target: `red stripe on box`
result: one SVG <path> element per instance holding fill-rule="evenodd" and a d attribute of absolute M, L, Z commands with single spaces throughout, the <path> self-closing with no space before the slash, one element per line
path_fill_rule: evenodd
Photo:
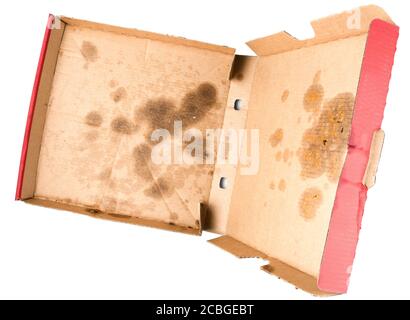
<path fill-rule="evenodd" d="M 33 117 L 36 103 L 39 86 L 48 44 L 51 33 L 52 24 L 53 24 L 55 17 L 50 14 L 48 20 L 47 25 L 44 36 L 37 69 L 33 88 L 28 113 L 24 138 L 21 155 L 20 162 L 16 192 L 15 199 L 20 201 L 21 197 L 22 187 L 26 161 L 28 146 L 32 124 Z"/>
<path fill-rule="evenodd" d="M 367 193 L 367 188 L 361 183 L 367 166 L 373 133 L 381 127 L 386 101 L 399 31 L 397 26 L 377 19 L 372 22 L 369 30 L 357 94 L 348 152 L 337 191 L 331 218 L 318 281 L 318 286 L 322 291 L 337 293 L 343 293 L 347 291 L 349 279 L 356 250 Z"/>

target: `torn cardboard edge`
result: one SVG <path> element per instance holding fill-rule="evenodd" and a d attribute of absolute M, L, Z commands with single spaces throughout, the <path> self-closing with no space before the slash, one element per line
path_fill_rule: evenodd
<path fill-rule="evenodd" d="M 261 266 L 261 269 L 271 275 L 275 275 L 280 279 L 284 280 L 298 288 L 317 296 L 329 296 L 333 294 L 320 290 L 317 285 L 317 280 L 316 278 L 293 267 L 274 258 L 270 257 L 263 253 L 229 236 L 221 236 L 221 237 L 209 240 L 210 243 L 230 253 L 240 259 L 255 258 L 259 258 L 270 262 L 266 265 Z"/>
<path fill-rule="evenodd" d="M 272 35 L 247 42 L 247 45 L 259 56 L 266 56 L 307 47 L 367 33 L 373 20 L 377 18 L 393 24 L 391 19 L 383 9 L 374 5 L 360 7 L 352 11 L 348 11 L 341 13 L 310 22 L 316 37 L 311 39 L 301 40 L 294 37 L 285 31 Z M 355 10 L 360 17 L 360 21 L 355 21 Z M 352 27 L 349 27 L 349 21 L 351 21 Z"/>
<path fill-rule="evenodd" d="M 292 283 L 303 290 L 319 295 L 346 292 L 348 279 L 357 243 L 358 229 L 357 220 L 361 220 L 367 188 L 362 183 L 369 187 L 373 185 L 381 150 L 381 134 L 375 134 L 367 149 L 364 153 L 363 171 L 360 182 L 360 190 L 339 190 L 344 188 L 343 183 L 339 184 L 338 193 L 346 193 L 352 198 L 358 198 L 358 210 L 347 214 L 345 209 L 336 200 L 331 219 L 319 279 L 313 277 L 262 253 L 234 239 L 228 235 L 210 241 L 213 243 L 239 256 L 257 256 L 269 260 L 269 265 L 262 267 L 263 270 L 276 275 Z M 391 20 L 383 10 L 375 6 L 361 7 L 362 21 L 360 30 L 348 29 L 345 24 L 346 13 L 311 23 L 317 35 L 314 39 L 300 41 L 283 32 L 275 35 L 252 41 L 248 43 L 258 56 L 269 55 L 358 35 L 366 33 L 371 24 L 357 96 L 356 105 L 364 105 L 360 114 L 365 115 L 365 109 L 378 108 L 384 109 L 390 75 L 399 28 L 390 24 Z M 200 204 L 200 224 L 198 229 L 190 229 L 157 221 L 135 218 L 130 219 L 81 207 L 63 204 L 56 202 L 33 198 L 36 176 L 36 169 L 50 90 L 52 83 L 59 49 L 66 23 L 88 26 L 91 22 L 62 17 L 60 29 L 53 29 L 54 16 L 50 15 L 43 42 L 31 100 L 22 152 L 16 195 L 16 200 L 22 200 L 32 204 L 77 212 L 95 217 L 199 235 L 203 226 L 208 224 L 205 218 L 206 207 Z M 136 30 L 97 24 L 107 31 L 134 35 L 164 41 L 176 41 L 180 44 L 233 54 L 234 49 L 206 44 L 194 41 Z M 227 102 L 228 106 L 233 103 L 236 92 L 250 92 L 253 78 L 249 76 L 247 86 L 240 88 L 235 85 L 235 78 L 239 73 L 234 70 L 235 62 L 231 74 L 231 86 Z M 368 70 L 372 67 L 372 60 L 379 59 L 383 54 L 386 73 L 369 76 Z M 350 148 L 345 163 L 351 160 L 351 152 L 360 150 L 360 146 Z M 345 222 L 349 225 L 348 235 L 353 235 L 351 239 L 346 239 L 344 232 Z M 349 145 L 354 146 L 356 136 L 352 125 L 352 135 Z M 376 97 L 371 97 L 375 84 L 380 94 Z M 382 52 L 376 45 L 386 46 L 386 42 L 389 49 Z M 384 35 L 384 42 L 374 40 L 379 35 Z M 256 61 L 258 57 L 244 57 L 244 60 Z M 377 122 L 373 132 L 380 128 L 381 118 Z M 220 178 L 214 173 L 213 185 Z M 341 181 L 346 181 L 345 172 L 342 172 Z M 358 111 L 355 105 L 354 125 Z M 237 125 L 247 119 L 237 119 Z M 229 202 L 225 209 L 229 211 Z M 342 256 L 342 264 L 338 255 Z M 246 98 L 243 105 L 247 105 Z M 228 124 L 230 119 L 226 118 Z M 368 86 L 372 86 L 370 91 Z"/>

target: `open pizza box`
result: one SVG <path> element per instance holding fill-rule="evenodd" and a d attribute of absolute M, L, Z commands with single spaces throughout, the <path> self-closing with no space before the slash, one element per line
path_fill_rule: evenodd
<path fill-rule="evenodd" d="M 196 234 L 205 229 L 222 235 L 210 242 L 241 258 L 260 257 L 270 262 L 262 269 L 288 281 L 301 289 L 320 295 L 346 292 L 357 242 L 367 191 L 374 183 L 384 137 L 381 126 L 399 29 L 381 8 L 368 6 L 312 22 L 315 38 L 300 41 L 284 32 L 248 42 L 256 56 L 236 56 L 233 49 L 170 36 L 62 17 L 49 16 L 29 111 L 19 173 L 16 198 L 32 204 L 77 212 L 95 217 Z"/>

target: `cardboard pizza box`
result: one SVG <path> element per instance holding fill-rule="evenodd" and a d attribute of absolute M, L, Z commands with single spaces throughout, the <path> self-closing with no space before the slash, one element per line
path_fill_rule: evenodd
<path fill-rule="evenodd" d="M 82 213 L 95 217 L 196 234 L 205 229 L 223 235 L 210 242 L 240 257 L 260 257 L 270 262 L 262 269 L 288 281 L 300 288 L 315 294 L 346 293 L 358 238 L 367 191 L 374 183 L 384 137 L 381 126 L 399 29 L 383 10 L 373 5 L 312 22 L 316 37 L 301 41 L 284 32 L 247 42 L 256 56 L 235 55 L 234 49 L 185 39 L 50 15 L 45 35 L 31 101 L 23 146 L 16 198 L 29 203 Z"/>

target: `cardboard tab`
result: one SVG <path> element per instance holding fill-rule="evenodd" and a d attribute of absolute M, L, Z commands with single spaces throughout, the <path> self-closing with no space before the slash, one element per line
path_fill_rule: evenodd
<path fill-rule="evenodd" d="M 363 180 L 363 184 L 368 188 L 374 187 L 376 180 L 376 176 L 380 159 L 384 141 L 385 135 L 384 131 L 381 129 L 373 133 L 372 143 L 370 151 L 368 164 L 366 170 Z"/>
<path fill-rule="evenodd" d="M 277 259 L 269 258 L 270 263 L 261 267 L 262 270 L 281 279 L 283 279 L 298 288 L 317 296 L 328 296 L 333 295 L 319 289 L 317 285 L 317 280 L 316 278 L 293 267 Z"/>
<path fill-rule="evenodd" d="M 232 254 L 239 258 L 261 258 L 265 259 L 267 256 L 263 253 L 237 240 L 229 236 L 222 236 L 208 241 L 211 243 Z"/>

